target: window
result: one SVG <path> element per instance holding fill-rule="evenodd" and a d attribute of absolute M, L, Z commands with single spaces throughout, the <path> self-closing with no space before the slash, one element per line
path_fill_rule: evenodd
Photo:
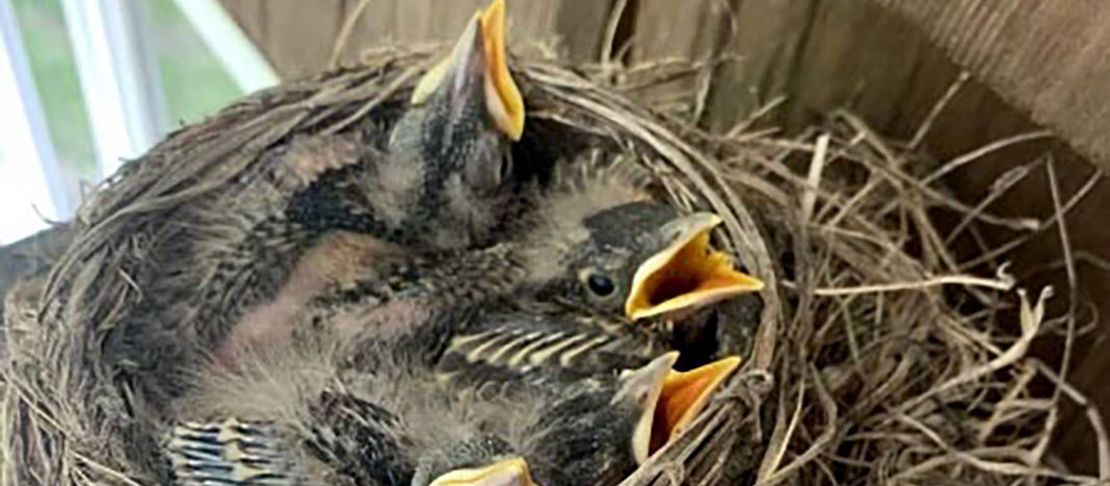
<path fill-rule="evenodd" d="M 70 218 L 85 189 L 116 169 L 121 158 L 139 156 L 168 131 L 183 124 L 199 121 L 247 92 L 277 83 L 273 71 L 215 0 L 0 0 L 0 22 L 4 43 L 0 52 L 0 106 L 18 106 L 22 109 L 0 111 L 0 197 L 0 244 L 10 243 L 46 226 L 45 219 L 62 220 Z"/>

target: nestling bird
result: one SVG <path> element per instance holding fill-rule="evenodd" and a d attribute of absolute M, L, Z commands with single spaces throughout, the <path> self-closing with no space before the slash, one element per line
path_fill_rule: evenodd
<path fill-rule="evenodd" d="M 285 283 L 268 295 L 273 297 L 251 308 L 236 323 L 227 319 L 227 306 L 243 305 L 242 293 L 231 293 L 238 300 L 219 307 L 207 304 L 229 289 L 213 281 L 198 318 L 222 344 L 216 354 L 226 359 L 245 346 L 271 346 L 289 339 L 293 312 L 315 295 L 350 282 L 349 268 L 372 269 L 377 262 L 407 254 L 467 248 L 487 241 L 511 205 L 513 171 L 510 144 L 523 133 L 524 111 L 522 97 L 508 70 L 504 38 L 504 0 L 497 0 L 473 17 L 449 57 L 428 72 L 415 87 L 410 106 L 392 128 L 384 154 L 369 162 L 331 173 L 293 198 L 286 213 L 289 221 L 322 234 L 287 273 Z M 245 274 L 233 279 L 251 285 Z"/>
<path fill-rule="evenodd" d="M 183 420 L 168 433 L 163 448 L 179 484 L 411 484 L 420 486 L 530 484 L 550 486 L 586 484 L 616 484 L 703 408 L 706 398 L 737 365 L 738 359 L 725 360 L 687 373 L 670 371 L 677 354 L 666 353 L 638 370 L 566 383 L 547 391 L 518 395 L 511 403 L 494 396 L 444 395 L 431 375 L 390 366 L 368 373 L 345 373 L 334 369 L 326 352 L 257 361 L 228 374 L 203 377 L 199 392 L 183 404 Z"/>
<path fill-rule="evenodd" d="M 642 360 L 678 345 L 692 347 L 702 345 L 698 339 L 675 340 L 674 334 L 692 336 L 715 317 L 697 312 L 720 301 L 760 290 L 763 282 L 735 270 L 728 256 L 709 247 L 709 233 L 721 220 L 711 213 L 684 214 L 669 206 L 648 202 L 635 202 L 603 211 L 584 219 L 583 226 L 590 236 L 562 255 L 555 274 L 531 283 L 530 287 L 502 301 L 452 337 L 440 359 L 441 370 L 451 372 L 455 367 L 482 364 L 513 374 L 513 369 L 530 373 L 539 367 L 582 375 L 616 367 L 638 366 L 637 355 Z"/>
<path fill-rule="evenodd" d="M 474 15 L 448 58 L 431 69 L 418 83 L 411 97 L 411 106 L 392 127 L 383 159 L 367 166 L 359 182 L 340 189 L 323 183 L 320 190 L 306 194 L 302 204 L 295 200 L 291 210 L 293 220 L 330 230 L 345 229 L 370 234 L 407 247 L 436 250 L 471 247 L 487 239 L 491 230 L 498 224 L 509 195 L 506 186 L 513 173 L 510 142 L 520 139 L 525 124 L 523 99 L 508 69 L 505 48 L 505 0 L 494 0 L 488 8 Z"/>
<path fill-rule="evenodd" d="M 250 379 L 254 358 L 240 357 L 232 379 L 219 379 L 220 373 L 204 372 L 200 389 L 181 402 L 182 417 L 204 419 L 206 424 L 180 430 L 203 439 L 234 436 L 224 429 L 260 435 L 276 434 L 265 420 L 277 416 L 294 423 L 319 414 L 330 417 L 389 407 L 377 398 L 324 402 L 343 404 L 339 412 L 328 408 L 271 408 L 290 399 L 289 387 L 307 390 L 340 380 L 333 396 L 348 396 L 357 386 L 346 376 L 371 376 L 369 390 L 402 398 L 409 403 L 443 403 L 443 375 L 450 372 L 455 390 L 478 394 L 484 404 L 491 390 L 484 385 L 497 379 L 488 369 L 501 368 L 512 374 L 509 386 L 492 392 L 495 397 L 512 397 L 514 405 L 564 389 L 567 383 L 602 383 L 616 369 L 641 366 L 661 351 L 652 348 L 624 346 L 639 329 L 620 319 L 624 307 L 605 298 L 594 301 L 583 268 L 611 268 L 621 281 L 611 290 L 629 300 L 642 291 L 653 305 L 664 305 L 678 298 L 692 303 L 672 307 L 668 312 L 734 292 L 751 290 L 754 280 L 731 269 L 731 263 L 708 248 L 708 232 L 718 220 L 704 214 L 689 216 L 650 201 L 640 187 L 629 182 L 620 169 L 593 170 L 585 177 L 542 198 L 535 217 L 526 221 L 533 231 L 517 234 L 519 239 L 445 260 L 417 259 L 389 271 L 387 279 L 368 279 L 359 287 L 319 301 L 297 329 L 309 335 L 328 330 L 341 348 L 309 364 L 290 357 L 320 337 L 299 340 L 291 348 L 273 347 L 274 363 L 264 379 Z M 347 457 L 338 463 L 401 462 L 372 471 L 407 471 L 402 455 L 367 449 L 366 443 L 390 442 L 379 437 L 408 437 L 372 429 L 344 432 L 365 438 L 354 443 L 331 441 L 303 460 L 280 455 L 259 472 L 238 467 L 220 473 L 309 476 L 322 457 Z M 535 450 L 535 474 L 556 478 L 571 466 L 547 467 L 546 463 L 566 464 L 571 458 L 547 461 L 540 446 L 528 446 L 495 434 L 514 451 Z M 561 444 L 555 437 L 584 433 L 581 446 L 609 444 L 595 439 L 599 426 L 565 417 L 559 421 L 578 425 L 578 432 L 568 429 L 551 436 L 550 444 Z M 373 376 L 391 376 L 390 383 L 414 383 L 397 377 L 418 374 L 433 389 L 421 393 L 395 390 Z M 591 405 L 563 405 L 564 415 L 601 409 L 584 392 L 566 394 Z M 444 442 L 454 444 L 499 444 L 484 431 Z M 238 409 L 211 407 L 205 401 L 227 395 Z M 617 313 L 614 326 L 599 326 L 595 315 Z M 543 292 L 558 289 L 558 301 L 545 304 L 541 295 L 520 291 Z M 512 330 L 539 339 L 509 340 L 497 332 Z M 472 355 L 477 358 L 447 371 L 451 357 Z M 206 466 L 192 463 L 176 474 L 213 470 Z M 577 334 L 603 337 L 612 347 L 593 339 L 559 339 Z M 354 350 L 363 362 L 349 366 L 342 358 Z M 383 479 L 350 471 L 342 473 L 369 482 Z M 468 349 L 465 342 L 478 343 L 486 332 L 484 350 Z M 222 426 L 208 421 L 229 416 L 237 419 Z M 562 484 L 570 484 L 588 471 L 573 472 Z M 704 300 L 683 297 L 688 292 L 707 292 Z M 647 275 L 636 277 L 645 262 L 653 262 Z M 324 428 L 319 437 L 336 437 L 332 428 Z M 565 451 L 561 446 L 551 446 L 550 455 Z M 675 401 L 688 405 L 705 399 Z M 610 418 L 596 419 L 605 424 L 617 423 Z M 613 360 L 598 358 L 609 351 Z M 491 414 L 502 420 L 505 411 Z M 532 436 L 545 436 L 538 428 Z M 460 463 L 449 467 L 469 469 Z M 596 314 L 582 310 L 592 306 Z"/>
<path fill-rule="evenodd" d="M 674 351 L 656 358 L 634 372 L 623 372 L 614 385 L 612 376 L 579 380 L 568 388 L 552 387 L 565 395 L 539 414 L 539 418 L 525 429 L 516 455 L 502 451 L 483 462 L 473 453 L 444 455 L 455 459 L 452 472 L 440 474 L 432 486 L 463 485 L 485 486 L 538 484 L 552 486 L 590 484 L 595 485 L 616 484 L 688 427 L 704 407 L 712 394 L 739 364 L 739 358 L 726 358 L 687 372 L 678 372 L 671 369 L 679 357 Z M 417 479 L 422 477 L 418 468 Z"/>
<path fill-rule="evenodd" d="M 654 202 L 632 181 L 618 164 L 589 170 L 580 176 L 564 176 L 563 186 L 545 195 L 529 218 L 514 233 L 517 239 L 491 248 L 438 260 L 417 260 L 390 273 L 387 279 L 368 279 L 355 288 L 316 300 L 306 311 L 299 328 L 315 330 L 314 323 L 347 339 L 361 334 L 386 341 L 400 342 L 393 348 L 419 366 L 438 365 L 447 376 L 461 367 L 484 366 L 492 377 L 544 370 L 534 378 L 567 372 L 580 377 L 618 368 L 639 366 L 667 348 L 654 328 L 635 324 L 636 319 L 682 318 L 684 313 L 742 293 L 758 291 L 762 282 L 734 269 L 729 257 L 709 247 L 709 233 L 721 220 L 710 213 L 685 214 L 669 206 Z"/>

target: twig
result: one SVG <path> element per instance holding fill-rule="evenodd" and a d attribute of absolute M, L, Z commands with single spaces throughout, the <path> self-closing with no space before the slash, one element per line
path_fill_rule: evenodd
<path fill-rule="evenodd" d="M 1074 251 L 1073 257 L 1076 264 L 1084 263 L 1091 266 L 1100 271 L 1105 272 L 1110 272 L 1110 259 L 1106 259 L 1090 251 L 1080 249 Z M 1036 266 L 1029 271 L 1022 274 L 1019 279 L 1025 280 L 1034 275 L 1044 272 L 1056 271 L 1065 267 L 1067 263 L 1066 259 L 1062 257 L 1050 261 L 1042 265 Z"/>
<path fill-rule="evenodd" d="M 1097 403 L 1089 399 L 1081 392 L 1065 381 L 1049 367 L 1041 361 L 1033 359 L 1039 371 L 1049 379 L 1073 401 L 1085 410 L 1086 415 L 1095 435 L 1098 454 L 1099 476 L 1100 481 L 1110 481 L 1110 437 L 1104 424 Z"/>
<path fill-rule="evenodd" d="M 984 445 L 996 429 L 1000 423 L 1006 422 L 1002 414 L 1008 407 L 1017 402 L 1022 394 L 1027 391 L 1027 387 L 1029 383 L 1035 376 L 1035 368 L 1024 366 L 1014 383 L 1003 397 L 998 403 L 987 420 L 980 426 L 977 441 L 980 445 Z"/>
<path fill-rule="evenodd" d="M 338 67 L 341 54 L 346 47 L 354 28 L 357 24 L 363 12 L 372 0 L 360 0 L 353 11 L 347 17 L 334 43 L 328 63 L 329 68 L 333 69 Z"/>
<path fill-rule="evenodd" d="M 1051 227 L 1067 214 L 1094 189 L 1099 182 L 1103 180 L 1103 174 L 1101 170 L 1095 169 L 1084 184 L 1067 201 L 1059 214 L 1054 213 L 1049 219 L 1039 224 L 1035 231 L 1018 237 L 1000 246 L 973 259 L 960 263 L 963 269 L 973 268 L 1007 253 L 1039 236 L 1041 232 Z"/>
<path fill-rule="evenodd" d="M 1064 340 L 1064 348 L 1059 369 L 1060 382 L 1066 382 L 1070 368 L 1075 336 L 1075 320 L 1078 303 L 1078 283 L 1069 235 L 1068 235 L 1066 218 L 1063 217 L 1060 193 L 1055 168 L 1054 160 L 1050 157 L 1047 162 L 1046 168 L 1054 211 L 1054 217 L 1058 222 L 1057 226 L 1065 263 L 1068 287 L 1068 308 L 1065 316 L 1066 326 L 1066 334 Z M 1054 422 L 1048 422 L 1045 433 L 1049 436 L 1053 435 Z M 1053 401 L 1057 401 L 1062 393 L 1061 387 L 1057 387 L 1053 394 Z"/>
<path fill-rule="evenodd" d="M 807 178 L 807 186 L 802 196 L 801 207 L 801 222 L 804 224 L 809 222 L 812 217 L 817 197 L 816 189 L 820 186 L 821 175 L 825 166 L 826 158 L 830 137 L 827 133 L 818 136 L 810 162 Z"/>
<path fill-rule="evenodd" d="M 962 155 L 951 160 L 925 178 L 921 182 L 922 185 L 928 185 L 954 170 L 978 159 L 986 155 L 1016 144 L 1032 141 L 1047 139 L 1052 137 L 1052 132 L 1047 130 L 1041 130 L 1017 135 L 988 144 L 968 153 Z"/>
<path fill-rule="evenodd" d="M 887 146 L 881 143 L 878 137 L 858 116 L 844 111 L 837 111 L 835 115 L 847 121 L 850 126 L 864 135 L 874 149 L 879 151 L 887 165 L 878 164 L 866 157 L 858 158 L 860 162 L 874 169 L 888 178 L 897 189 L 903 184 L 915 189 L 924 196 L 936 202 L 953 210 L 965 213 L 970 212 L 971 208 L 965 204 L 932 188 L 925 182 L 911 177 L 897 168 L 893 161 L 897 159 Z M 1037 221 L 1026 218 L 1006 218 L 982 212 L 978 216 L 979 220 L 990 224 L 1000 226 L 1019 231 L 1034 231 L 1040 227 Z M 894 206 L 895 202 L 891 202 L 882 210 L 878 211 L 879 216 L 885 214 Z"/>
<path fill-rule="evenodd" d="M 963 275 L 950 275 L 937 277 L 915 282 L 904 282 L 847 287 L 829 288 L 820 287 L 813 290 L 814 295 L 825 297 L 831 297 L 861 294 L 880 293 L 910 290 L 920 290 L 933 287 L 949 285 L 981 287 L 1004 291 L 1011 290 L 1014 284 L 1011 278 L 993 279 Z M 794 284 L 789 281 L 783 281 L 784 285 L 790 288 L 795 288 Z"/>
<path fill-rule="evenodd" d="M 742 120 L 730 129 L 723 137 L 727 139 L 734 139 L 744 133 L 759 120 L 781 106 L 788 99 L 783 95 L 779 95 L 764 103 L 750 113 Z"/>
<path fill-rule="evenodd" d="M 814 381 L 814 386 L 817 391 L 819 399 L 825 412 L 825 428 L 810 447 L 787 465 L 775 471 L 770 477 L 760 480 L 756 484 L 760 486 L 767 486 L 776 484 L 786 479 L 787 475 L 799 469 L 807 463 L 814 460 L 822 451 L 827 444 L 831 443 L 838 429 L 837 419 L 838 411 L 835 401 L 828 392 L 821 380 L 821 376 L 811 364 L 809 375 Z"/>
<path fill-rule="evenodd" d="M 990 205 L 1009 191 L 1015 185 L 1029 175 L 1036 163 L 1032 163 L 1015 167 L 1002 174 L 990 187 L 990 192 L 969 212 L 965 214 L 961 220 L 949 233 L 943 242 L 947 245 L 951 245 L 961 233 L 977 219 L 978 215 Z"/>
<path fill-rule="evenodd" d="M 963 86 L 970 78 L 970 74 L 966 71 L 961 71 L 939 100 L 934 105 L 908 144 L 907 149 L 913 151 L 918 149 L 931 129 L 935 121 Z"/>
<path fill-rule="evenodd" d="M 363 119 L 369 112 L 388 98 L 423 71 L 425 66 L 419 65 L 408 69 L 399 75 L 390 84 L 386 86 L 374 97 L 366 102 L 354 113 L 324 130 L 321 134 L 326 135 L 334 134 L 342 130 L 351 124 Z"/>
<path fill-rule="evenodd" d="M 693 109 L 690 118 L 690 124 L 694 125 L 698 125 L 705 113 L 710 94 L 713 84 L 713 69 L 712 65 L 708 65 L 697 73 L 695 79 L 697 87 L 694 94 Z"/>
<path fill-rule="evenodd" d="M 906 415 L 897 415 L 896 420 L 918 431 L 932 442 L 948 452 L 948 456 L 937 456 L 899 473 L 898 477 L 911 477 L 934 467 L 941 463 L 956 461 L 966 464 L 982 471 L 997 475 L 1026 476 L 1042 476 L 1080 481 L 1086 479 L 1039 467 L 1032 467 L 1022 464 L 986 460 L 978 457 L 977 453 L 981 451 L 989 452 L 991 449 L 967 451 L 960 451 L 944 441 L 936 432 L 920 421 Z M 901 481 L 894 480 L 894 484 L 901 484 Z"/>
<path fill-rule="evenodd" d="M 965 384 L 1010 366 L 1027 356 L 1029 347 L 1037 335 L 1043 320 L 1045 301 L 1052 296 L 1052 287 L 1045 287 L 1038 298 L 1036 304 L 1031 306 L 1023 290 L 1018 290 L 1021 300 L 1020 319 L 1021 335 L 1004 353 L 979 366 L 966 370 L 953 378 L 900 405 L 899 410 L 909 410 L 923 401 L 955 387 Z"/>
<path fill-rule="evenodd" d="M 786 453 L 795 430 L 800 421 L 805 395 L 805 383 L 802 379 L 798 385 L 798 394 L 794 411 L 791 415 L 790 422 L 786 423 L 784 403 L 785 398 L 780 398 L 777 422 L 758 474 L 756 484 L 763 485 L 770 481 Z"/>
<path fill-rule="evenodd" d="M 613 6 L 609 16 L 601 45 L 601 51 L 599 54 L 599 63 L 602 70 L 608 75 L 613 68 L 612 63 L 612 57 L 615 52 L 615 45 L 617 33 L 620 23 L 624 16 L 624 13 L 627 7 L 628 0 L 616 0 Z"/>

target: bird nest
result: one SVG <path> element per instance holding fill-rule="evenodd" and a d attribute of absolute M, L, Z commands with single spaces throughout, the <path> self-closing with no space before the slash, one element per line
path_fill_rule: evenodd
<path fill-rule="evenodd" d="M 755 118 L 729 130 L 710 133 L 687 121 L 700 110 L 697 93 L 676 104 L 667 84 L 685 76 L 695 78 L 704 67 L 667 64 L 625 72 L 599 68 L 578 73 L 547 62 L 520 63 L 515 73 L 529 108 L 528 131 L 516 150 L 536 163 L 556 163 L 578 147 L 605 144 L 633 154 L 652 176 L 662 197 L 682 208 L 714 211 L 725 221 L 715 238 L 766 284 L 757 325 L 742 367 L 688 431 L 645 463 L 624 484 L 889 484 L 1009 484 L 1025 476 L 1038 482 L 1087 480 L 1052 466 L 1047 446 L 1061 400 L 1083 398 L 1061 382 L 1052 400 L 1036 400 L 1028 385 L 1038 376 L 1056 380 L 1056 374 L 1027 355 L 1031 339 L 1043 329 L 1043 295 L 1026 297 L 1005 274 L 968 277 L 962 270 L 979 264 L 952 252 L 948 240 L 980 223 L 1028 229 L 1029 221 L 1005 219 L 959 203 L 934 187 L 937 173 L 918 170 L 922 160 L 905 147 L 883 141 L 852 115 L 836 114 L 821 128 L 791 139 L 757 127 Z M 227 108 L 209 120 L 178 130 L 140 159 L 130 162 L 87 201 L 77 218 L 75 240 L 49 273 L 24 283 L 7 307 L 10 365 L 6 370 L 3 450 L 5 483 L 135 483 L 121 453 L 131 431 L 114 372 L 99 365 L 102 339 L 140 307 L 174 297 L 154 295 L 166 283 L 152 282 L 168 246 L 188 235 L 166 229 L 204 225 L 195 209 L 267 170 L 268 154 L 284 149 L 295 137 L 324 137 L 363 128 L 368 118 L 395 116 L 420 73 L 431 64 L 426 53 L 390 53 L 369 57 L 364 65 L 257 93 Z M 963 223 L 942 230 L 927 214 L 936 207 L 960 214 Z"/>

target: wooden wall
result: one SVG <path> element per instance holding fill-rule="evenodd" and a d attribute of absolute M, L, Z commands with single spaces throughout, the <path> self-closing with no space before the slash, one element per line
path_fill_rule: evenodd
<path fill-rule="evenodd" d="M 710 126 L 727 126 L 777 95 L 789 97 L 776 122 L 792 128 L 820 120 L 820 114 L 843 107 L 861 114 L 873 127 L 892 137 L 911 138 L 934 105 L 962 73 L 947 55 L 971 68 L 975 77 L 960 88 L 921 145 L 938 160 L 952 159 L 998 139 L 1039 129 L 1034 120 L 1056 131 L 1061 137 L 1020 144 L 997 152 L 953 173 L 946 181 L 959 196 L 974 203 L 1003 172 L 1050 154 L 1060 174 L 1063 194 L 1072 194 L 1096 171 L 1088 159 L 1107 166 L 1110 112 L 1099 98 L 1108 92 L 1099 77 L 1110 78 L 1110 10 L 1097 0 L 1035 0 L 873 0 L 509 0 L 510 43 L 527 54 L 553 53 L 580 63 L 619 53 L 632 62 L 678 57 L 703 60 L 718 54 L 737 55 L 740 60 L 720 65 L 709 85 L 709 103 L 701 121 Z M 339 59 L 350 64 L 363 48 L 450 40 L 483 1 L 475 0 L 221 0 L 285 77 L 297 77 L 326 68 L 345 19 L 366 4 Z M 1098 315 L 1110 315 L 1110 271 L 1098 262 L 1110 262 L 1110 185 L 1103 181 L 1066 219 L 1074 248 L 1085 258 L 1079 265 L 1081 297 L 1094 304 Z M 1055 227 L 1013 253 L 1016 274 L 1035 285 L 1052 283 L 1065 290 L 1062 271 L 1052 268 L 1062 253 Z M 1101 375 L 1110 369 L 1110 353 L 1099 352 L 1110 327 L 1103 322 L 1096 333 L 1081 340 L 1074 379 L 1098 400 L 1103 411 L 1110 411 L 1110 389 L 1101 385 Z M 1040 169 L 990 208 L 1001 214 L 1047 218 L 1053 210 L 1045 175 Z M 1060 452 L 1081 468 L 1092 469 L 1093 438 L 1081 424 L 1066 426 Z M 604 52 L 609 13 L 620 8 L 615 46 L 631 41 L 628 52 Z M 1045 339 L 1039 350 L 1047 361 L 1058 359 L 1059 342 Z M 986 236 L 997 243 L 1013 235 L 995 234 Z M 996 87 L 1011 105 L 986 85 Z M 1071 147 L 1078 147 L 1088 158 L 1081 157 Z"/>
<path fill-rule="evenodd" d="M 478 0 L 220 0 L 268 57 L 281 76 L 288 79 L 318 72 L 327 67 L 344 21 L 359 8 L 360 3 L 365 4 L 339 57 L 342 63 L 356 63 L 360 51 L 368 47 L 389 46 L 408 46 L 451 41 L 460 33 L 465 22 L 488 1 Z M 600 33 L 610 7 L 610 0 L 574 2 L 538 0 L 512 2 L 510 8 L 511 36 L 527 35 L 533 50 L 539 49 L 536 44 L 547 43 L 567 58 L 575 60 L 594 59 L 601 40 Z"/>
<path fill-rule="evenodd" d="M 1102 99 L 1110 85 L 1110 10 L 1103 0 L 1013 0 L 1006 2 L 991 0 L 878 0 L 883 4 L 920 26 L 923 32 L 1010 102 L 1028 111 L 1034 120 L 1065 135 L 1070 142 L 1105 168 L 1110 168 L 1110 137 L 1105 136 L 1106 127 L 1110 126 L 1110 105 Z"/>

